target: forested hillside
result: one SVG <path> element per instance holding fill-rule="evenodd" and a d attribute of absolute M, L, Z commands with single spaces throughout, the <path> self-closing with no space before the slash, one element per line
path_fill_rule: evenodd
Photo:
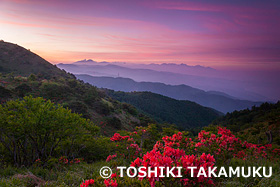
<path fill-rule="evenodd" d="M 259 107 L 252 107 L 252 109 L 243 110 L 239 111 L 235 111 L 231 113 L 229 113 L 222 117 L 214 121 L 213 124 L 217 125 L 221 125 L 225 126 L 238 134 L 245 139 L 251 142 L 258 143 L 272 143 L 280 145 L 280 103 L 279 100 L 276 104 L 268 103 L 264 103 Z"/>

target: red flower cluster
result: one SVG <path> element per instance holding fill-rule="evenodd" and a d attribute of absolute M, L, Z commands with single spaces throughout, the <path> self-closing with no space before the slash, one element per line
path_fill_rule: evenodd
<path fill-rule="evenodd" d="M 163 140 L 165 145 L 171 147 L 176 148 L 174 147 L 180 148 L 187 149 L 185 148 L 190 148 L 194 146 L 194 143 L 191 138 L 183 138 L 183 134 L 181 132 L 177 132 L 179 133 L 172 135 L 174 136 L 168 137 L 170 136 L 163 137 L 162 140 Z"/>
<path fill-rule="evenodd" d="M 60 156 L 59 163 L 64 164 L 68 164 L 69 162 L 69 161 L 66 157 L 62 156 L 61 158 Z"/>
<path fill-rule="evenodd" d="M 80 187 L 88 187 L 93 186 L 94 182 L 94 180 L 92 179 L 84 181 L 81 185 L 80 183 Z"/>
<path fill-rule="evenodd" d="M 200 147 L 206 147 L 207 152 L 217 155 L 220 155 L 224 151 L 228 153 L 236 151 L 236 147 L 240 147 L 241 141 L 232 134 L 229 129 L 219 127 L 218 130 L 218 135 L 212 134 L 203 130 L 198 134 L 198 140 L 200 140 L 200 142 L 196 143 L 195 147 L 199 148 Z"/>
<path fill-rule="evenodd" d="M 114 158 L 118 156 L 115 154 L 113 155 L 109 155 L 106 160 L 106 162 L 108 162 L 112 160 Z"/>
<path fill-rule="evenodd" d="M 81 161 L 81 159 L 77 158 L 75 158 L 72 162 L 76 164 L 79 164 Z"/>
<path fill-rule="evenodd" d="M 69 164 L 78 164 L 84 159 L 76 158 L 74 159 L 69 161 L 69 158 L 68 160 L 66 156 L 61 156 L 59 159 L 59 163 L 62 164 L 66 165 Z"/>
<path fill-rule="evenodd" d="M 122 150 L 122 152 L 118 153 L 118 156 L 122 156 L 125 158 L 130 158 L 134 159 L 138 156 L 140 155 L 141 151 L 140 147 L 138 145 L 132 137 L 128 136 L 122 136 L 118 133 L 115 133 L 113 137 L 110 138 L 112 141 L 117 142 L 119 143 L 115 146 L 118 147 L 118 150 Z M 107 162 L 111 160 L 117 156 L 117 154 L 113 154 L 115 155 L 109 155 L 106 160 Z M 134 135 L 132 134 L 137 134 L 137 132 L 135 132 L 130 134 Z"/>
<path fill-rule="evenodd" d="M 190 176 L 190 172 L 187 168 L 191 166 L 196 166 L 197 168 L 204 167 L 205 171 L 207 171 L 209 167 L 213 168 L 215 161 L 214 157 L 209 154 L 207 156 L 204 152 L 201 156 L 193 155 L 186 155 L 185 151 L 178 148 L 176 149 L 169 146 L 174 146 L 173 142 L 170 145 L 170 141 L 174 142 L 182 140 L 180 134 L 178 135 L 180 136 L 166 137 L 164 139 L 167 144 L 163 147 L 162 143 L 157 142 L 152 151 L 148 152 L 144 155 L 142 159 L 138 158 L 131 163 L 131 166 L 136 167 L 144 166 L 145 167 L 157 168 L 157 173 L 161 172 L 158 166 L 161 166 L 165 168 L 170 167 L 168 168 L 177 167 L 183 167 L 183 178 L 181 178 L 176 181 L 178 186 L 179 185 L 192 186 L 198 184 L 202 185 L 213 184 L 212 178 L 208 178 L 201 176 L 199 178 L 195 177 L 191 178 Z M 164 180 L 168 180 L 168 178 L 162 178 L 158 175 L 157 177 L 152 173 L 151 177 L 146 176 L 152 187 L 156 186 L 155 185 L 156 181 L 163 182 Z M 198 169 L 194 170 L 194 174 L 198 174 Z M 178 171 L 173 171 L 174 175 L 176 176 Z M 143 179 L 140 175 L 140 179 L 143 180 Z M 181 146 L 179 145 L 176 144 L 176 146 Z"/>
<path fill-rule="evenodd" d="M 128 136 L 122 136 L 118 133 L 115 133 L 113 137 L 110 138 L 111 140 L 116 142 L 120 141 L 131 138 Z"/>
<path fill-rule="evenodd" d="M 108 187 L 117 187 L 118 186 L 117 182 L 111 179 L 105 179 L 104 182 L 105 186 Z"/>
<path fill-rule="evenodd" d="M 117 174 L 116 173 L 112 173 L 111 178 L 116 178 L 117 176 Z"/>
<path fill-rule="evenodd" d="M 271 145 L 264 145 L 266 146 L 249 143 L 246 141 L 243 142 L 238 138 L 233 135 L 230 130 L 226 129 L 227 128 L 218 127 L 218 135 L 212 134 L 203 130 L 199 134 L 197 139 L 201 141 L 197 143 L 196 142 L 195 148 L 196 146 L 198 151 L 199 149 L 197 148 L 205 148 L 202 150 L 215 155 L 218 155 L 219 159 L 217 160 L 224 161 L 226 160 L 224 159 L 229 159 L 233 156 L 244 160 L 251 158 L 267 158 L 268 156 L 268 152 L 276 153 L 275 150 L 272 150 Z"/>
<path fill-rule="evenodd" d="M 194 170 L 194 176 L 197 176 L 199 170 L 202 166 L 207 174 L 208 168 L 213 168 L 214 166 L 215 161 L 214 157 L 209 154 L 207 156 L 204 152 L 200 157 L 193 155 L 186 155 L 180 159 L 180 165 L 184 168 L 195 166 L 198 168 Z M 201 176 L 193 178 L 190 177 L 190 170 L 185 170 L 184 174 L 187 176 L 181 180 L 185 186 L 193 186 L 198 184 L 202 185 L 214 185 L 213 180 L 210 179 L 212 178 L 208 178 L 201 175 Z"/>

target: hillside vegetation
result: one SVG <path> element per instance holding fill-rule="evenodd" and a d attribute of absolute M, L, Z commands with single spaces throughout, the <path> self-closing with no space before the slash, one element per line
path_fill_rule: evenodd
<path fill-rule="evenodd" d="M 88 84 L 86 84 L 73 78 L 71 79 L 67 79 L 60 77 L 49 79 L 38 78 L 36 75 L 31 74 L 29 77 L 25 77 L 8 75 L 4 75 L 0 76 L 0 83 L 2 84 L 0 87 L 0 101 L 3 103 L 9 100 L 20 98 L 30 95 L 34 97 L 42 97 L 70 109 L 74 112 L 81 114 L 85 118 L 92 120 L 95 124 L 99 125 L 101 122 L 105 134 L 111 134 L 119 129 L 131 130 L 136 126 L 141 124 L 140 119 L 142 115 L 136 110 L 136 108 L 130 105 L 122 103 L 112 99 L 102 91 Z"/>
<path fill-rule="evenodd" d="M 261 143 L 272 143 L 280 145 L 280 103 L 279 101 L 275 104 L 268 103 L 264 103 L 258 107 L 252 107 L 252 109 L 248 109 L 239 111 L 235 111 L 231 113 L 229 113 L 222 117 L 214 121 L 213 124 L 218 125 L 222 125 L 228 128 L 237 133 L 242 137 L 248 141 L 260 144 Z"/>

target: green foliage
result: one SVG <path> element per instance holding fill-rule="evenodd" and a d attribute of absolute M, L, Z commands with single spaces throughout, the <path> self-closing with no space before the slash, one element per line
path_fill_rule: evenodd
<path fill-rule="evenodd" d="M 53 82 L 55 81 L 49 82 L 43 82 L 40 88 L 41 95 L 45 98 L 48 99 L 53 99 L 57 100 L 57 101 L 62 99 L 68 96 L 69 96 L 69 92 L 71 95 L 71 90 L 69 86 L 58 82 Z"/>
<path fill-rule="evenodd" d="M 36 81 L 37 80 L 37 76 L 32 73 L 32 74 L 29 75 L 28 80 L 31 81 Z"/>
<path fill-rule="evenodd" d="M 24 100 L 8 101 L 7 103 L 0 105 L 0 138 L 1 136 L 0 142 L 5 147 L 3 151 L 9 155 L 10 161 L 19 166 L 22 165 L 32 165 L 36 159 L 40 159 L 41 161 L 45 162 L 60 151 L 63 151 L 63 144 L 68 141 L 72 143 L 66 147 L 72 151 L 71 149 L 74 144 L 87 133 L 87 129 L 94 125 L 90 121 L 80 117 L 80 115 L 73 113 L 69 110 L 64 108 L 60 105 L 56 105 L 50 101 L 46 101 L 42 98 L 33 98 L 30 96 L 23 99 Z"/>
<path fill-rule="evenodd" d="M 110 139 L 111 138 L 102 136 L 100 137 L 90 137 L 84 141 L 84 147 L 85 148 L 81 149 L 80 155 L 82 155 L 84 159 L 88 161 L 88 162 L 92 162 L 100 160 L 107 158 L 107 156 L 111 154 L 115 145 L 113 143 Z"/>
<path fill-rule="evenodd" d="M 137 109 L 133 106 L 126 103 L 122 103 L 122 108 L 129 113 L 133 115 L 137 115 L 138 111 L 137 113 Z"/>
<path fill-rule="evenodd" d="M 2 86 L 0 86 L 0 101 L 4 101 L 3 100 L 11 97 L 12 96 L 12 92 L 4 87 Z"/>
<path fill-rule="evenodd" d="M 105 101 L 102 99 L 100 100 L 99 100 L 94 103 L 94 107 L 97 112 L 102 115 L 109 115 L 113 108 Z"/>
<path fill-rule="evenodd" d="M 114 116 L 110 117 L 109 116 L 106 120 L 107 124 L 119 130 L 121 129 L 122 125 L 122 124 L 120 119 Z"/>
<path fill-rule="evenodd" d="M 77 113 L 82 114 L 82 116 L 86 118 L 90 118 L 90 114 L 88 113 L 88 109 L 87 105 L 80 101 L 75 101 L 76 100 L 72 101 L 68 102 L 70 103 L 65 103 L 63 106 L 70 109 L 74 112 Z"/>
<path fill-rule="evenodd" d="M 28 93 L 32 91 L 31 87 L 25 83 L 21 84 L 19 86 L 15 87 L 15 88 L 14 90 L 19 97 L 23 97 L 28 94 Z"/>

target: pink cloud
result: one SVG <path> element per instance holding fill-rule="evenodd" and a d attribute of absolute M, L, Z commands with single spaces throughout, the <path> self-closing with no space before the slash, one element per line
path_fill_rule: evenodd
<path fill-rule="evenodd" d="M 177 10 L 196 11 L 212 11 L 214 12 L 223 10 L 224 7 L 211 4 L 207 3 L 209 4 L 201 3 L 192 1 L 187 2 L 177 1 L 155 1 L 150 3 L 146 2 L 144 3 L 145 5 L 150 6 L 156 8 L 162 9 Z"/>
<path fill-rule="evenodd" d="M 34 37 L 34 32 L 38 40 L 46 41 L 43 48 L 38 45 L 34 44 L 34 49 L 52 61 L 73 61 L 86 58 L 95 58 L 99 60 L 118 61 L 134 61 L 196 62 L 207 63 L 217 65 L 248 65 L 259 62 L 277 62 L 280 58 L 277 52 L 280 40 L 278 35 L 280 27 L 280 19 L 274 9 L 261 8 L 260 6 L 243 6 L 237 4 L 233 6 L 225 3 L 219 5 L 209 2 L 202 3 L 195 1 L 137 1 L 137 5 L 133 6 L 128 2 L 119 2 L 120 6 L 112 7 L 110 3 L 97 3 L 97 1 L 83 1 L 83 3 L 75 1 L 48 1 L 14 0 L 10 1 L 2 0 L 7 3 L 0 10 L 0 24 L 17 26 L 18 34 L 22 28 L 30 32 L 30 38 Z M 161 14 L 170 10 L 171 20 L 165 20 L 169 16 Z M 143 14 L 147 9 L 147 5 L 150 12 L 147 16 Z M 195 14 L 183 14 L 189 11 L 195 11 Z M 27 43 L 29 38 L 23 39 Z M 172 17 L 174 12 L 178 13 Z"/>
<path fill-rule="evenodd" d="M 52 26 L 43 24 L 39 24 L 25 23 L 10 21 L 0 20 L 0 23 L 5 24 L 13 25 L 21 27 L 25 27 L 38 28 L 51 28 L 60 29 L 63 27 L 56 26 Z"/>
<path fill-rule="evenodd" d="M 264 29 L 269 26 L 273 26 L 277 25 L 276 29 L 280 29 L 280 17 L 279 10 L 271 4 L 264 2 L 260 4 L 256 3 L 250 5 L 230 4 L 225 2 L 217 3 L 209 1 L 202 2 L 194 1 L 179 1 L 175 0 L 173 1 L 160 1 L 144 2 L 145 5 L 151 7 L 158 9 L 174 10 L 191 11 L 198 11 L 214 13 L 220 13 L 219 16 L 215 15 L 211 16 L 203 14 L 196 15 L 192 15 L 194 20 L 197 19 L 197 23 L 198 22 L 202 24 L 208 28 L 213 30 L 220 31 L 236 29 L 240 28 L 240 26 L 245 27 L 249 27 L 250 30 L 257 29 Z"/>
<path fill-rule="evenodd" d="M 249 5 L 243 5 L 236 3 L 236 4 L 224 2 L 217 3 L 217 2 L 206 1 L 202 2 L 194 1 L 180 1 L 176 0 L 170 1 L 162 0 L 164 1 L 158 0 L 154 0 L 156 1 L 145 1 L 142 3 L 143 5 L 155 8 L 162 9 L 175 10 L 196 11 L 217 12 L 224 12 L 228 14 L 231 13 L 237 13 L 246 12 L 250 14 L 271 13 L 276 13 L 279 12 L 269 5 L 269 3 L 255 4 L 255 6 Z"/>

